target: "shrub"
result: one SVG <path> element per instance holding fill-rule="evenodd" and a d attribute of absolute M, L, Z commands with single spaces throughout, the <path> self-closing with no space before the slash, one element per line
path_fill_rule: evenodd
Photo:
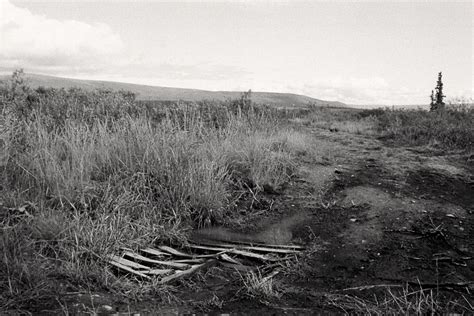
<path fill-rule="evenodd" d="M 387 137 L 394 139 L 397 143 L 409 145 L 417 145 L 438 144 L 442 147 L 448 149 L 462 149 L 471 152 L 474 148 L 474 117 L 474 109 L 469 107 L 449 107 L 444 110 L 434 111 L 429 112 L 422 110 L 388 110 L 382 115 L 378 116 L 378 131 Z"/>

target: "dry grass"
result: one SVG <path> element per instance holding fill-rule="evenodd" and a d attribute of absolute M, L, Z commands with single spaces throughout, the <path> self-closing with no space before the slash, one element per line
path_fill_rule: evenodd
<path fill-rule="evenodd" d="M 237 190 L 250 188 L 257 191 L 267 184 L 277 188 L 289 180 L 295 169 L 295 158 L 305 147 L 299 133 L 287 128 L 282 128 L 271 111 L 253 108 L 246 98 L 226 104 L 177 105 L 164 109 L 141 109 L 127 93 L 43 90 L 31 91 L 17 80 L 0 91 L 2 112 L 0 134 L 1 160 L 0 207 L 16 208 L 29 201 L 31 217 L 13 218 L 9 215 L 0 219 L 5 224 L 0 233 L 0 309 L 27 309 L 60 293 L 66 287 L 105 290 L 136 299 L 149 295 L 166 296 L 170 291 L 162 286 L 144 286 L 116 276 L 103 259 L 123 246 L 135 248 L 156 243 L 184 243 L 190 228 L 221 223 L 233 210 L 233 200 Z"/>
<path fill-rule="evenodd" d="M 416 289 L 408 286 L 403 287 L 401 286 L 388 286 L 379 291 L 370 298 L 366 296 L 362 297 L 357 295 L 331 294 L 327 294 L 326 297 L 330 305 L 342 310 L 345 314 L 395 315 L 435 315 L 441 313 L 448 313 L 452 312 L 457 313 L 472 313 L 472 307 L 465 297 L 459 295 L 456 300 L 442 298 L 436 289 L 424 289 L 420 288 Z"/>
<path fill-rule="evenodd" d="M 281 293 L 277 289 L 273 277 L 264 277 L 258 269 L 257 272 L 251 271 L 241 277 L 247 295 L 251 297 L 266 301 L 277 299 L 281 297 Z"/>

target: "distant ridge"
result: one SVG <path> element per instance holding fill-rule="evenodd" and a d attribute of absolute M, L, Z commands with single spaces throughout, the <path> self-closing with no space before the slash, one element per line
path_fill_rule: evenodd
<path fill-rule="evenodd" d="M 33 89 L 41 86 L 55 88 L 70 88 L 75 87 L 89 90 L 98 89 L 127 90 L 136 94 L 138 100 L 179 101 L 177 100 L 188 101 L 213 100 L 223 101 L 229 99 L 240 98 L 241 91 L 212 91 L 192 89 L 152 86 L 118 82 L 89 80 L 84 80 L 34 74 L 28 74 L 25 74 L 26 81 Z M 333 101 L 326 101 L 317 99 L 302 95 L 287 93 L 263 92 L 252 92 L 252 100 L 257 103 L 266 104 L 281 107 L 304 107 L 309 104 L 313 104 L 321 106 L 331 106 L 344 107 L 344 103 Z M 0 81 L 7 80 L 10 76 L 0 76 Z"/>

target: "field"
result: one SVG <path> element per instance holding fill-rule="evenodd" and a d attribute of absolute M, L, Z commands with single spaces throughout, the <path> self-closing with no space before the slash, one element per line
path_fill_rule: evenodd
<path fill-rule="evenodd" d="M 474 110 L 466 106 L 451 107 L 441 112 L 393 110 L 387 109 L 368 110 L 311 106 L 295 109 L 283 109 L 255 104 L 249 93 L 232 100 L 191 102 L 138 102 L 132 93 L 103 90 L 29 88 L 18 75 L 2 86 L 0 97 L 0 223 L 0 311 L 8 313 L 83 314 L 178 313 L 220 312 L 291 314 L 338 313 L 399 314 L 474 313 L 474 162 Z M 304 251 L 272 264 L 245 261 L 247 267 L 259 267 L 245 272 L 218 263 L 172 283 L 161 284 L 157 279 L 147 280 L 111 266 L 107 258 L 120 253 L 125 248 L 135 251 L 148 247 L 169 246 L 191 254 L 191 239 L 305 246 Z M 231 259 L 244 261 L 237 254 Z"/>

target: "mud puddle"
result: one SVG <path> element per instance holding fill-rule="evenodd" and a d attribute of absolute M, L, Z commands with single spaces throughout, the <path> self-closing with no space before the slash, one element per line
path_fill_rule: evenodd
<path fill-rule="evenodd" d="M 263 230 L 255 233 L 246 233 L 235 231 L 229 228 L 219 226 L 206 228 L 194 231 L 191 235 L 191 239 L 196 240 L 234 241 L 237 242 L 251 242 L 271 244 L 282 244 L 282 245 L 291 243 L 294 239 L 293 228 L 302 224 L 306 221 L 311 218 L 311 213 L 308 211 L 302 210 L 297 213 L 284 218 L 278 222 L 270 225 Z"/>

